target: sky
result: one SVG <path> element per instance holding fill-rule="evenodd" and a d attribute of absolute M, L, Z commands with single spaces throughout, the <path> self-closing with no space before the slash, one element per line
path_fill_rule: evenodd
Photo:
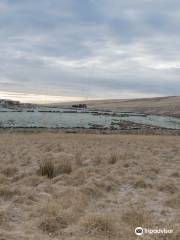
<path fill-rule="evenodd" d="M 48 102 L 112 98 L 116 99 L 161 96 L 180 95 L 180 0 L 174 0 L 58 0 L 0 0 L 0 98 L 9 98 L 26 102 Z"/>

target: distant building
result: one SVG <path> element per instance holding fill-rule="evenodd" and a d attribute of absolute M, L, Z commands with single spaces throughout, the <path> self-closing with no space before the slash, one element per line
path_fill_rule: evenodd
<path fill-rule="evenodd" d="M 20 102 L 19 101 L 15 101 L 7 99 L 0 99 L 0 105 L 4 107 L 11 107 L 15 106 L 20 105 Z"/>
<path fill-rule="evenodd" d="M 73 107 L 71 108 L 80 108 L 87 109 L 87 105 L 85 104 L 75 104 L 71 106 Z"/>

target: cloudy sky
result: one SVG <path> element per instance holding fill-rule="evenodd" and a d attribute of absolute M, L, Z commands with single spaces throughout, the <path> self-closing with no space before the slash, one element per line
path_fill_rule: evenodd
<path fill-rule="evenodd" d="M 5 97 L 27 101 L 51 101 L 105 98 L 127 98 L 172 95 L 180 95 L 180 0 L 37 0 L 0 0 L 0 98 Z"/>

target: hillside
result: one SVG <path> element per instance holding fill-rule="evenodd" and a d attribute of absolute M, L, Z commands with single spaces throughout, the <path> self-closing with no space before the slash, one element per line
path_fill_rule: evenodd
<path fill-rule="evenodd" d="M 171 116 L 180 117 L 180 96 L 172 96 L 168 97 L 159 97 L 153 98 L 133 99 L 123 99 L 103 100 L 98 100 L 84 101 L 83 103 L 87 104 L 88 108 L 105 109 L 111 109 L 121 111 L 125 111 L 140 112 L 148 114 L 163 115 L 167 115 Z M 67 103 L 63 105 L 71 105 L 71 103 Z"/>

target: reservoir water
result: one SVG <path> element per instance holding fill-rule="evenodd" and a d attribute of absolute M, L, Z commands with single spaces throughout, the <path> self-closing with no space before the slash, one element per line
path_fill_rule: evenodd
<path fill-rule="evenodd" d="M 48 109 L 44 110 L 40 110 L 32 111 L 27 110 L 17 111 L 7 110 L 9 111 L 1 110 L 0 113 L 0 128 L 34 128 L 32 127 L 41 128 L 88 128 L 98 128 L 111 129 L 113 123 L 116 129 L 121 129 L 120 123 L 116 125 L 116 122 L 126 121 L 135 123 L 140 124 L 153 126 L 170 129 L 180 129 L 180 120 L 179 118 L 159 116 L 138 114 L 132 113 L 121 113 L 123 112 L 115 113 L 111 112 L 91 111 L 87 111 L 67 109 Z"/>

